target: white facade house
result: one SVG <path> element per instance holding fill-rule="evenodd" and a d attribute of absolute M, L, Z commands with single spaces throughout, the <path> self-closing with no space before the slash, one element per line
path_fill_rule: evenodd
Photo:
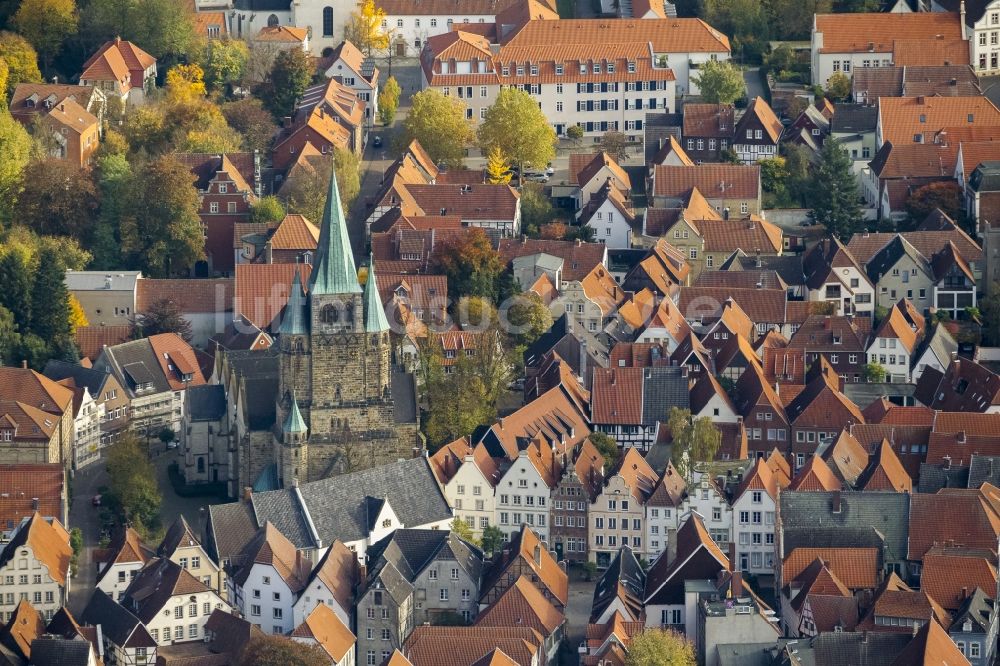
<path fill-rule="evenodd" d="M 679 526 L 683 525 L 689 518 L 692 513 L 698 514 L 701 518 L 712 539 L 723 549 L 727 549 L 732 537 L 733 513 L 725 495 L 715 482 L 706 475 L 697 471 L 692 472 L 693 482 L 688 490 L 688 494 L 681 503 L 680 510 Z"/>
<path fill-rule="evenodd" d="M 464 456 L 463 462 L 455 474 L 444 487 L 444 493 L 456 516 L 465 522 L 472 530 L 474 535 L 479 536 L 486 527 L 497 523 L 496 511 L 497 507 L 494 486 L 498 473 L 492 460 L 482 460 L 489 457 L 483 446 L 481 452 Z M 482 466 L 476 459 L 481 458 Z"/>
<path fill-rule="evenodd" d="M 918 331 L 907 320 L 898 305 L 893 307 L 873 336 L 867 350 L 869 363 L 881 365 L 886 370 L 886 381 L 894 383 L 911 382 L 911 371 L 913 356 L 917 351 L 917 347 L 922 331 Z"/>
<path fill-rule="evenodd" d="M 647 554 L 647 560 L 651 562 L 657 558 L 675 542 L 680 519 L 680 506 L 686 492 L 686 485 L 683 478 L 669 461 L 668 466 L 645 506 L 645 515 Z"/>
<path fill-rule="evenodd" d="M 635 216 L 628 204 L 614 187 L 607 187 L 592 198 L 582 213 L 579 222 L 593 229 L 595 240 L 604 243 L 610 249 L 626 249 L 631 247 L 632 234 L 635 221 Z"/>
<path fill-rule="evenodd" d="M 74 401 L 75 410 L 73 425 L 73 464 L 75 469 L 80 469 L 100 459 L 101 437 L 101 424 L 105 418 L 105 407 L 103 403 L 97 403 L 86 387 L 74 388 L 74 392 L 79 394 L 78 399 Z"/>
<path fill-rule="evenodd" d="M 68 532 L 57 519 L 52 518 L 50 523 L 37 512 L 24 522 L 0 552 L 0 616 L 6 622 L 22 599 L 26 599 L 48 621 L 65 604 L 70 585 L 69 566 L 72 551 Z"/>
<path fill-rule="evenodd" d="M 135 576 L 153 555 L 143 546 L 137 533 L 132 528 L 128 527 L 123 531 L 117 534 L 109 550 L 109 557 L 103 562 L 98 562 L 98 574 L 95 586 L 116 601 L 120 600 Z"/>
<path fill-rule="evenodd" d="M 917 351 L 911 366 L 912 381 L 917 382 L 924 371 L 928 368 L 932 368 L 943 374 L 948 367 L 954 354 L 958 352 L 958 344 L 949 332 L 941 323 L 936 323 L 925 342 Z"/>
<path fill-rule="evenodd" d="M 772 574 L 774 570 L 776 501 L 778 488 L 772 472 L 763 458 L 757 458 L 755 465 L 747 474 L 732 503 L 733 526 L 732 531 L 735 538 L 736 552 L 736 560 L 733 564 L 740 571 L 756 574 Z"/>
<path fill-rule="evenodd" d="M 592 504 L 588 513 L 590 546 L 589 559 L 602 568 L 607 567 L 621 546 L 629 546 L 637 556 L 643 556 L 646 552 L 645 502 L 652 493 L 657 481 L 657 474 L 647 463 L 637 448 L 631 447 L 626 450 L 614 473 L 608 477 L 600 493 Z"/>
<path fill-rule="evenodd" d="M 698 93 L 690 74 L 708 60 L 728 60 L 730 51 L 728 39 L 704 23 L 689 19 L 603 19 L 598 23 L 586 20 L 561 20 L 555 12 L 535 2 L 527 20 L 522 16 L 496 17 L 501 44 L 490 44 L 490 40 L 475 32 L 455 31 L 429 38 L 421 55 L 424 88 L 432 87 L 450 96 L 454 90 L 467 103 L 467 119 L 479 121 L 502 86 L 516 86 L 532 95 L 560 137 L 572 126 L 579 125 L 587 135 L 596 137 L 608 131 L 619 131 L 636 140 L 642 140 L 645 114 L 650 111 L 674 112 L 677 96 Z M 616 57 L 609 59 L 605 44 L 616 43 Z M 594 30 L 582 40 L 583 30 Z"/>
<path fill-rule="evenodd" d="M 268 522 L 262 527 L 241 553 L 241 560 L 246 563 L 235 569 L 233 575 L 228 578 L 229 597 L 245 618 L 257 625 L 267 634 L 281 635 L 288 634 L 295 627 L 293 607 L 300 593 L 305 587 L 312 565 L 278 529 Z"/>
<path fill-rule="evenodd" d="M 502 476 L 496 486 L 496 508 L 499 527 L 509 539 L 519 533 L 522 525 L 527 525 L 547 544 L 549 531 L 548 518 L 551 493 L 560 475 L 555 473 L 554 453 L 544 440 L 532 442 L 526 449 L 520 451 L 518 456 Z"/>
<path fill-rule="evenodd" d="M 296 627 L 300 625 L 316 606 L 324 605 L 330 608 L 347 627 L 351 626 L 355 586 L 359 581 L 359 566 L 356 555 L 342 543 L 337 540 L 328 550 L 313 570 L 306 584 L 293 606 L 293 621 Z"/>
<path fill-rule="evenodd" d="M 360 100 L 365 101 L 365 112 L 366 124 L 371 127 L 378 112 L 379 77 L 380 72 L 371 59 L 366 59 L 363 53 L 353 44 L 349 41 L 343 41 L 331 54 L 332 62 L 324 74 L 329 78 L 339 77 L 344 85 L 354 90 Z"/>

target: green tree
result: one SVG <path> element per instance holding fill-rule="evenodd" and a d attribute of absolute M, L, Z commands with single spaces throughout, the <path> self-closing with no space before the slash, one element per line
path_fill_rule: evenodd
<path fill-rule="evenodd" d="M 700 417 L 692 420 L 691 410 L 672 407 L 668 415 L 668 425 L 672 438 L 671 458 L 675 466 L 684 478 L 688 478 L 694 463 L 712 461 L 721 443 L 721 433 L 709 417 Z"/>
<path fill-rule="evenodd" d="M 481 296 L 496 301 L 498 296 L 497 289 L 498 280 L 505 267 L 500 255 L 494 250 L 491 241 L 482 229 L 472 229 L 467 233 L 455 238 L 444 241 L 435 256 L 434 262 L 437 270 L 447 276 L 450 295 L 454 298 L 465 296 Z"/>
<path fill-rule="evenodd" d="M 552 327 L 553 321 L 552 313 L 544 303 L 539 295 L 533 292 L 524 292 L 515 296 L 506 311 L 506 318 L 511 327 L 509 333 L 512 340 L 519 345 L 527 346 L 532 344 Z"/>
<path fill-rule="evenodd" d="M 31 303 L 30 331 L 36 335 L 54 345 L 63 344 L 72 338 L 70 297 L 65 281 L 65 264 L 57 252 L 51 248 L 45 246 L 39 253 L 32 286 Z"/>
<path fill-rule="evenodd" d="M 683 634 L 667 629 L 647 629 L 631 638 L 626 659 L 626 666 L 693 666 L 697 663 L 693 644 L 685 638 Z"/>
<path fill-rule="evenodd" d="M 9 221 L 15 209 L 15 205 L 22 187 L 22 174 L 29 161 L 32 148 L 32 140 L 23 126 L 12 117 L 8 111 L 4 110 L 0 112 L 0 153 L 3 157 L 0 161 L 0 222 Z"/>
<path fill-rule="evenodd" d="M 851 92 L 851 79 L 846 75 L 841 72 L 836 72 L 828 78 L 826 88 L 826 96 L 831 99 L 837 101 L 843 100 L 850 96 Z"/>
<path fill-rule="evenodd" d="M 109 505 L 124 524 L 131 525 L 141 533 L 156 527 L 159 521 L 161 498 L 155 471 L 138 436 L 131 432 L 125 432 L 108 450 L 106 465 L 109 479 L 107 496 Z"/>
<path fill-rule="evenodd" d="M 212 39 L 207 42 L 202 61 L 202 68 L 205 74 L 205 81 L 209 87 L 218 90 L 228 85 L 234 85 L 242 80 L 249 57 L 249 49 L 245 41 L 233 39 Z"/>
<path fill-rule="evenodd" d="M 981 311 L 984 343 L 993 346 L 1000 346 L 1000 284 L 993 282 L 986 290 L 987 295 L 979 303 Z M 4 276 L 2 269 L 2 264 L 0 264 L 0 282 Z"/>
<path fill-rule="evenodd" d="M 71 565 L 72 575 L 76 575 L 78 567 L 79 556 L 83 549 L 84 543 L 82 531 L 78 528 L 72 528 L 70 531 L 70 545 L 72 550 Z"/>
<path fill-rule="evenodd" d="M 525 166 L 529 164 L 542 168 L 554 158 L 557 139 L 554 129 L 540 109 L 537 101 L 524 91 L 513 87 L 502 88 L 494 103 L 487 110 L 478 130 L 478 141 L 483 152 L 487 153 L 496 146 L 511 162 L 519 167 L 522 174 Z"/>
<path fill-rule="evenodd" d="M 220 109 L 228 124 L 232 128 L 242 136 L 244 150 L 266 152 L 270 146 L 272 139 L 277 128 L 270 113 L 265 109 L 261 100 L 254 98 L 249 98 L 223 104 Z"/>
<path fill-rule="evenodd" d="M 935 210 L 939 209 L 954 220 L 961 217 L 964 206 L 961 187 L 954 180 L 927 184 L 914 191 L 907 199 L 906 208 L 912 219 L 918 221 L 922 220 Z"/>
<path fill-rule="evenodd" d="M 591 442 L 601 454 L 604 459 L 604 469 L 606 473 L 614 469 L 621 454 L 617 443 L 614 438 L 602 432 L 595 431 L 590 434 L 589 438 Z"/>
<path fill-rule="evenodd" d="M 702 0 L 703 7 L 700 16 L 720 32 L 731 36 L 732 56 L 741 62 L 758 61 L 766 47 L 771 31 L 769 17 L 766 12 L 764 3 L 759 0 Z"/>
<path fill-rule="evenodd" d="M 831 0 L 767 0 L 768 15 L 774 28 L 773 33 L 776 37 L 792 40 L 802 40 L 809 39 L 815 14 L 823 14 L 832 12 Z"/>
<path fill-rule="evenodd" d="M 133 189 L 137 203 L 134 217 L 123 221 L 122 235 L 124 248 L 131 258 L 131 264 L 153 276 L 168 276 L 174 271 L 187 271 L 202 257 L 204 249 L 204 238 L 199 214 L 199 199 L 191 181 L 190 170 L 171 156 L 163 156 L 144 165 L 135 179 L 137 186 Z"/>
<path fill-rule="evenodd" d="M 461 539 L 474 545 L 478 544 L 478 540 L 474 536 L 472 529 L 464 519 L 456 516 L 450 524 L 450 531 L 454 532 Z"/>
<path fill-rule="evenodd" d="M 275 635 L 258 635 L 250 639 L 243 651 L 237 666 L 325 666 L 330 663 L 330 659 L 326 652 L 317 644 L 307 644 L 299 642 L 285 636 Z"/>
<path fill-rule="evenodd" d="M 47 70 L 66 39 L 77 32 L 78 18 L 74 0 L 23 0 L 13 19 L 14 26 L 34 47 L 43 56 Z"/>
<path fill-rule="evenodd" d="M 29 260 L 29 256 L 23 249 L 7 247 L 0 258 L 0 284 L 4 285 L 0 292 L 0 305 L 12 314 L 16 326 L 23 332 L 28 332 L 30 324 L 32 287 L 34 272 Z"/>
<path fill-rule="evenodd" d="M 577 143 L 581 141 L 584 135 L 584 131 L 581 125 L 572 125 L 567 128 L 566 133 L 567 138 Z"/>
<path fill-rule="evenodd" d="M 445 375 L 443 356 L 437 343 L 432 341 L 421 352 L 421 363 L 428 380 L 424 389 L 429 408 L 428 416 L 422 425 L 430 447 L 436 448 L 459 437 L 470 435 L 477 426 L 492 422 L 496 415 L 495 403 L 491 403 L 489 390 L 486 381 L 478 374 L 476 365 L 470 357 L 459 355 L 452 365 L 453 372 Z"/>
<path fill-rule="evenodd" d="M 337 180 L 343 206 L 345 210 L 349 209 L 360 191 L 360 182 L 359 159 L 353 152 L 337 148 L 334 152 L 333 159 L 325 158 L 311 161 L 312 169 L 299 172 L 282 187 L 282 195 L 286 200 L 288 212 L 301 215 L 316 223 L 321 221 L 328 191 L 332 167 L 336 169 Z"/>
<path fill-rule="evenodd" d="M 132 214 L 131 201 L 132 171 L 128 161 L 123 154 L 110 154 L 98 158 L 97 179 L 101 202 L 99 216 L 92 232 L 89 248 L 93 254 L 92 268 L 96 270 L 111 270 L 121 265 L 121 236 L 122 220 Z"/>
<path fill-rule="evenodd" d="M 602 135 L 598 148 L 602 151 L 606 153 L 613 159 L 617 161 L 621 161 L 628 158 L 627 149 L 628 143 L 627 138 L 622 132 L 611 130 Z"/>
<path fill-rule="evenodd" d="M 269 75 L 269 89 L 265 100 L 265 104 L 276 118 L 280 118 L 292 115 L 296 104 L 307 88 L 312 78 L 313 68 L 312 63 L 308 55 L 299 49 L 285 49 L 280 52 L 275 59 Z"/>
<path fill-rule="evenodd" d="M 816 223 L 824 225 L 829 233 L 845 240 L 861 227 L 861 214 L 857 181 L 852 171 L 852 162 L 837 140 L 827 139 L 820 150 L 819 161 L 811 171 L 810 196 L 813 217 Z"/>
<path fill-rule="evenodd" d="M 9 68 L 6 62 L 3 58 L 0 58 L 0 112 L 6 111 L 8 108 L 8 102 L 6 94 L 7 90 L 7 83 L 9 79 Z"/>
<path fill-rule="evenodd" d="M 512 174 L 507 161 L 499 147 L 494 146 L 489 151 L 487 155 L 487 162 L 485 167 L 487 180 L 490 184 L 509 184 L 512 178 Z"/>
<path fill-rule="evenodd" d="M 401 94 L 401 89 L 395 77 L 389 76 L 383 85 L 378 97 L 378 108 L 379 118 L 383 125 L 389 126 L 393 123 L 398 107 Z"/>
<path fill-rule="evenodd" d="M 185 341 L 190 342 L 193 336 L 191 322 L 185 318 L 179 305 L 170 298 L 164 298 L 150 304 L 147 310 L 137 313 L 136 322 L 137 332 L 142 338 L 164 333 L 174 333 L 182 337 Z"/>
<path fill-rule="evenodd" d="M 724 104 L 731 104 L 745 95 L 745 83 L 742 72 L 732 62 L 711 60 L 701 65 L 692 77 L 693 81 L 698 85 L 702 99 L 707 103 Z"/>
<path fill-rule="evenodd" d="M 785 207 L 791 204 L 787 186 L 787 182 L 790 176 L 787 166 L 787 160 L 783 157 L 777 156 L 772 158 L 763 159 L 759 161 L 762 188 L 766 196 L 770 198 L 775 207 Z"/>
<path fill-rule="evenodd" d="M 521 191 L 521 223 L 525 233 L 530 236 L 538 236 L 542 227 L 552 222 L 555 216 L 555 212 L 550 198 L 546 196 L 541 185 L 529 182 L 524 184 Z"/>
<path fill-rule="evenodd" d="M 195 31 L 194 14 L 185 3 L 174 0 L 89 0 L 83 7 L 81 19 L 81 48 L 88 54 L 94 51 L 104 42 L 119 36 L 136 44 L 161 61 L 169 60 L 168 56 L 189 56 L 193 59 L 197 55 L 196 46 L 198 39 Z"/>
<path fill-rule="evenodd" d="M 67 160 L 51 158 L 33 162 L 24 171 L 23 186 L 18 203 L 18 214 L 20 221 L 41 235 L 54 235 L 85 238 L 93 226 L 98 207 L 97 189 L 90 174 Z"/>
<path fill-rule="evenodd" d="M 0 365 L 16 365 L 20 359 L 18 357 L 21 345 L 21 336 L 14 318 L 13 313 L 4 306 L 0 306 Z"/>
<path fill-rule="evenodd" d="M 30 43 L 23 37 L 12 32 L 0 31 L 0 59 L 4 60 L 8 69 L 5 97 L 9 100 L 14 90 L 18 84 L 26 82 L 40 82 L 42 78 L 38 65 L 37 53 Z"/>
<path fill-rule="evenodd" d="M 502 530 L 498 527 L 494 525 L 488 525 L 483 531 L 481 541 L 481 547 L 483 551 L 488 557 L 500 551 L 505 540 L 505 536 Z"/>
<path fill-rule="evenodd" d="M 886 381 L 887 373 L 885 367 L 877 363 L 868 363 L 863 366 L 862 370 L 862 374 L 866 382 L 873 383 L 883 383 Z"/>
<path fill-rule="evenodd" d="M 466 148 L 475 135 L 472 126 L 465 118 L 465 104 L 457 98 L 446 96 L 434 89 L 428 89 L 413 95 L 411 102 L 411 107 L 403 124 L 404 141 L 408 143 L 413 140 L 419 141 L 430 157 L 436 162 L 452 167 L 460 166 L 465 155 Z"/>
<path fill-rule="evenodd" d="M 279 199 L 273 195 L 269 195 L 261 198 L 252 206 L 250 214 L 250 222 L 257 223 L 268 223 L 279 222 L 284 218 L 285 214 L 284 207 Z"/>
<path fill-rule="evenodd" d="M 796 144 L 784 144 L 782 148 L 787 176 L 785 180 L 786 190 L 793 205 L 806 206 L 809 198 L 810 182 L 812 165 L 811 158 L 811 151 L 804 146 Z"/>
<path fill-rule="evenodd" d="M 358 9 L 350 14 L 345 30 L 345 39 L 351 42 L 367 55 L 372 56 L 374 52 L 383 51 L 389 47 L 389 34 L 383 29 L 382 25 L 385 19 L 385 12 L 375 4 L 374 0 L 362 0 Z"/>

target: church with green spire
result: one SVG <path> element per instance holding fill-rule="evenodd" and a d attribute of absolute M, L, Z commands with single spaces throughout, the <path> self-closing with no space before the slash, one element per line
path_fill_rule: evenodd
<path fill-rule="evenodd" d="M 278 335 L 279 376 L 274 437 L 274 461 L 280 483 L 286 487 L 340 473 L 373 467 L 413 456 L 419 448 L 414 376 L 393 369 L 389 327 L 377 288 L 374 262 L 370 262 L 367 279 L 363 287 L 359 281 L 335 176 L 331 180 L 311 273 L 305 286 L 296 271 Z"/>

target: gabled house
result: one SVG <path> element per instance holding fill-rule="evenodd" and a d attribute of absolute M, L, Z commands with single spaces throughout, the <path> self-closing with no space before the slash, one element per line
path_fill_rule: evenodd
<path fill-rule="evenodd" d="M 80 450 L 80 441 L 74 441 L 75 459 L 92 462 L 99 459 L 101 449 L 115 441 L 128 425 L 128 411 L 129 403 L 126 393 L 113 374 L 58 360 L 50 360 L 46 364 L 42 374 L 74 391 L 74 403 L 78 399 L 76 395 L 78 391 L 86 391 L 95 403 L 99 422 L 98 440 L 93 450 Z M 76 423 L 81 420 L 78 413 Z M 75 423 L 77 433 L 80 427 Z"/>
<path fill-rule="evenodd" d="M 479 602 L 481 610 L 491 605 L 519 578 L 523 575 L 528 577 L 536 588 L 560 611 L 564 611 L 568 602 L 568 577 L 566 573 L 532 530 L 526 526 L 522 526 L 521 531 L 515 534 L 511 539 L 486 567 L 481 584 Z"/>
<path fill-rule="evenodd" d="M 0 496 L 0 542 L 7 543 L 24 521 L 30 518 L 37 512 L 47 519 L 58 519 L 62 524 L 66 522 L 68 515 L 68 506 L 66 473 L 64 466 L 58 463 L 35 464 L 31 463 L 20 464 L 0 464 L 0 487 L 4 488 L 7 496 Z"/>
<path fill-rule="evenodd" d="M 687 483 L 670 461 L 646 502 L 645 507 L 646 541 L 647 561 L 655 560 L 664 551 L 676 545 L 676 530 L 680 523 L 682 503 L 687 493 Z"/>
<path fill-rule="evenodd" d="M 930 331 L 924 338 L 913 356 L 911 366 L 912 381 L 918 382 L 925 369 L 929 368 L 939 373 L 943 374 L 949 365 L 953 356 L 957 354 L 958 344 L 944 325 L 939 322 L 933 325 Z"/>
<path fill-rule="evenodd" d="M 145 564 L 156 553 L 143 545 L 137 532 L 130 527 L 125 527 L 117 532 L 109 548 L 102 555 L 97 563 L 98 572 L 95 586 L 116 601 L 121 599 L 132 580 Z"/>
<path fill-rule="evenodd" d="M 83 71 L 78 79 L 81 86 L 91 85 L 99 88 L 108 96 L 114 95 L 120 97 L 122 101 L 134 105 L 143 103 L 147 94 L 153 91 L 157 74 L 156 59 L 133 43 L 116 37 L 113 41 L 105 42 L 83 65 Z"/>
<path fill-rule="evenodd" d="M 687 367 L 613 367 L 594 370 L 591 398 L 591 418 L 594 429 L 612 437 L 623 447 L 646 451 L 656 442 L 661 425 L 671 407 L 688 408 L 690 404 Z"/>
<path fill-rule="evenodd" d="M 836 238 L 832 237 L 822 240 L 804 255 L 802 264 L 807 292 L 807 300 L 831 302 L 836 304 L 838 314 L 848 315 L 863 314 L 870 316 L 874 309 L 875 286 L 870 280 L 865 270 L 853 257 L 847 247 Z"/>
<path fill-rule="evenodd" d="M 738 489 L 734 494 L 732 502 L 733 529 L 736 559 L 733 564 L 739 571 L 757 574 L 768 574 L 774 571 L 775 510 L 779 488 L 778 481 L 764 459 L 759 457 L 745 476 Z"/>
<path fill-rule="evenodd" d="M 220 568 L 203 547 L 200 540 L 181 514 L 171 525 L 156 550 L 156 556 L 169 559 L 191 574 L 207 587 L 213 590 L 223 598 L 227 599 L 227 588 L 224 569 Z"/>
<path fill-rule="evenodd" d="M 682 141 L 685 152 L 698 164 L 705 162 L 721 162 L 723 155 L 734 143 L 735 109 L 732 105 L 710 104 L 697 104 L 687 103 L 683 107 Z"/>
<path fill-rule="evenodd" d="M 558 559 L 579 562 L 585 561 L 589 550 L 589 528 L 588 511 L 603 487 L 604 477 L 604 458 L 588 437 L 571 450 L 571 462 L 563 467 L 562 476 L 552 494 L 549 523 L 550 541 Z"/>
<path fill-rule="evenodd" d="M 789 595 L 783 594 L 781 599 L 783 624 L 787 633 L 794 636 L 815 636 L 821 633 L 853 630 L 858 623 L 858 603 L 850 591 L 831 570 L 822 559 L 817 558 L 788 585 Z"/>
<path fill-rule="evenodd" d="M 598 581 L 594 591 L 589 624 L 604 624 L 615 621 L 633 622 L 643 622 L 645 616 L 643 602 L 646 580 L 646 573 L 630 547 L 622 545 Z"/>
<path fill-rule="evenodd" d="M 676 554 L 672 559 L 665 551 L 647 570 L 644 600 L 647 628 L 668 628 L 686 633 L 693 633 L 696 617 L 688 617 L 692 609 L 688 609 L 686 603 L 686 581 L 693 580 L 715 579 L 718 574 L 729 570 L 730 561 L 709 535 L 701 516 L 692 513 L 678 531 Z"/>
<path fill-rule="evenodd" d="M 357 153 L 362 152 L 365 142 L 365 113 L 366 103 L 360 99 L 354 90 L 333 77 L 322 83 L 307 88 L 298 102 L 293 115 L 288 119 L 276 139 L 272 151 L 272 162 L 275 169 L 288 169 L 294 162 L 298 154 L 310 143 L 322 154 L 331 153 L 337 148 Z"/>
<path fill-rule="evenodd" d="M 440 448 L 430 459 L 431 466 L 448 502 L 453 508 L 457 519 L 463 520 L 475 535 L 480 535 L 485 528 L 497 522 L 495 489 L 501 480 L 500 468 L 482 444 L 472 447 L 467 438 L 463 437 Z"/>
<path fill-rule="evenodd" d="M 355 650 L 356 638 L 349 628 L 332 609 L 326 606 L 317 605 L 291 633 L 292 640 L 309 645 L 318 645 L 332 661 L 337 666 L 355 666 Z"/>
<path fill-rule="evenodd" d="M 985 666 L 991 662 L 996 652 L 997 614 L 996 601 L 991 599 L 982 589 L 977 588 L 969 594 L 962 606 L 956 612 L 949 633 L 952 640 L 972 666 Z"/>
<path fill-rule="evenodd" d="M 542 650 L 547 662 L 552 663 L 557 659 L 557 654 L 564 636 L 566 619 L 565 615 L 537 589 L 525 575 L 521 575 L 497 600 L 479 614 L 474 625 L 478 627 L 518 627 L 525 626 L 534 630 L 543 638 Z M 495 659 L 489 663 L 497 663 Z"/>
<path fill-rule="evenodd" d="M 951 618 L 947 611 L 924 591 L 910 588 L 894 573 L 890 573 L 875 594 L 872 606 L 858 625 L 858 630 L 869 631 L 898 632 L 910 634 L 914 633 L 914 628 L 918 628 L 929 622 L 950 626 Z"/>
<path fill-rule="evenodd" d="M 607 567 L 619 546 L 619 539 L 622 546 L 629 546 L 634 552 L 645 553 L 645 504 L 656 487 L 658 476 L 636 448 L 629 447 L 625 451 L 613 473 L 607 475 L 604 486 L 589 511 L 590 531 L 590 546 L 589 557 L 600 568 Z"/>
<path fill-rule="evenodd" d="M 70 586 L 70 562 L 72 554 L 69 534 L 57 518 L 47 519 L 37 512 L 23 522 L 0 553 L 0 575 L 4 580 L 4 594 L 0 602 L 0 611 L 5 617 L 13 613 L 18 602 L 26 599 L 48 621 L 66 601 Z M 21 572 L 31 570 L 30 576 Z"/>
<path fill-rule="evenodd" d="M 92 596 L 81 618 L 86 623 L 98 628 L 105 662 L 109 664 L 141 664 L 155 661 L 157 652 L 158 642 L 140 619 L 126 607 L 118 603 L 103 591 L 97 588 Z"/>
<path fill-rule="evenodd" d="M 581 211 L 578 220 L 579 224 L 593 229 L 594 237 L 605 243 L 609 249 L 631 248 L 632 244 L 632 235 L 636 225 L 636 215 L 627 194 L 623 194 L 616 186 L 609 181 L 596 192 Z"/>
<path fill-rule="evenodd" d="M 867 342 L 870 320 L 863 317 L 852 318 L 842 316 L 809 314 L 791 337 L 786 348 L 787 352 L 800 355 L 799 371 L 811 367 L 821 359 L 840 379 L 841 383 L 851 382 L 856 383 L 861 381 L 863 367 L 866 362 Z"/>
<path fill-rule="evenodd" d="M 893 306 L 878 328 L 873 334 L 868 346 L 868 363 L 881 365 L 886 371 L 886 382 L 909 382 L 912 376 L 911 371 L 919 345 L 923 338 L 923 328 L 915 326 L 908 321 L 899 303 Z M 923 324 L 923 317 L 919 317 L 919 323 Z"/>
<path fill-rule="evenodd" d="M 500 476 L 496 484 L 496 509 L 500 528 L 510 539 L 525 525 L 529 526 L 543 543 L 548 544 L 549 526 L 549 511 L 551 495 L 561 477 L 566 461 L 565 449 L 556 443 L 551 443 L 542 437 L 535 437 L 525 447 L 520 449 Z"/>
<path fill-rule="evenodd" d="M 260 625 L 266 634 L 285 635 L 295 628 L 293 606 L 306 585 L 313 564 L 272 524 L 266 521 L 256 535 L 244 548 L 239 557 L 240 565 L 233 566 L 228 577 L 228 596 L 243 616 Z"/>
<path fill-rule="evenodd" d="M 792 431 L 791 451 L 794 455 L 794 468 L 798 471 L 805 463 L 806 457 L 816 452 L 817 448 L 827 442 L 834 440 L 841 428 L 850 424 L 864 423 L 864 417 L 859 409 L 840 389 L 840 383 L 829 366 L 820 361 L 818 363 L 823 366 L 797 395 L 787 405 L 785 411 Z"/>
<path fill-rule="evenodd" d="M 30 369 L 5 367 L 0 369 L 0 441 L 14 443 L 0 449 L 0 463 L 59 463 L 68 469 L 73 463 L 74 411 L 74 396 L 72 390 Z"/>
<path fill-rule="evenodd" d="M 761 214 L 761 188 L 759 167 L 754 166 L 723 164 L 707 164 L 694 167 L 682 166 L 659 166 L 654 168 L 651 187 L 652 199 L 651 208 L 676 208 L 685 202 L 692 188 L 697 188 L 706 201 L 721 215 L 736 217 Z"/>
<path fill-rule="evenodd" d="M 778 146 L 784 128 L 774 112 L 763 98 L 755 97 L 749 104 L 744 113 L 736 123 L 732 147 L 741 161 L 745 164 L 754 164 L 759 160 L 772 158 L 777 155 Z"/>
<path fill-rule="evenodd" d="M 1000 376 L 985 366 L 973 360 L 953 356 L 949 364 L 943 374 L 928 367 L 922 375 L 914 394 L 917 401 L 937 411 L 961 411 L 973 413 L 991 413 L 1000 412 Z"/>
<path fill-rule="evenodd" d="M 737 398 L 735 402 L 736 411 L 742 418 L 747 431 L 749 453 L 753 456 L 764 456 L 777 446 L 783 451 L 792 440 L 790 424 L 781 399 L 763 373 L 759 366 L 752 364 L 742 374 L 737 382 L 735 391 Z"/>
<path fill-rule="evenodd" d="M 356 587 L 360 584 L 360 571 L 357 556 L 340 541 L 335 541 L 329 548 L 312 571 L 293 608 L 293 620 L 296 626 L 301 625 L 316 606 L 323 605 L 331 609 L 345 626 L 351 626 Z"/>
<path fill-rule="evenodd" d="M 571 154 L 569 160 L 569 175 L 571 184 L 575 184 L 579 189 L 576 199 L 578 211 L 584 209 L 601 190 L 610 185 L 623 199 L 627 199 L 632 187 L 631 179 L 628 174 L 608 153 L 602 151 L 595 154 Z"/>
<path fill-rule="evenodd" d="M 367 124 L 371 128 L 378 113 L 378 100 L 380 80 L 380 71 L 372 58 L 365 57 L 363 53 L 352 42 L 345 40 L 335 48 L 328 58 L 330 64 L 324 75 L 330 78 L 338 77 L 342 83 L 355 91 L 359 99 L 365 103 L 365 116 Z"/>

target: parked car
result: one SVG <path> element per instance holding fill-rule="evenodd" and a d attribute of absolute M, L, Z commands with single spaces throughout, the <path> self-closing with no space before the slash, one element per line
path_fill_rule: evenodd
<path fill-rule="evenodd" d="M 551 162 L 547 165 L 545 172 L 546 174 L 550 176 L 554 175 L 555 170 Z"/>
<path fill-rule="evenodd" d="M 523 179 L 528 181 L 542 183 L 547 183 L 549 179 L 545 173 L 536 171 L 526 171 L 524 174 Z"/>
<path fill-rule="evenodd" d="M 374 148 L 380 148 L 382 145 L 382 141 L 381 136 L 377 135 L 373 138 L 372 144 Z"/>
<path fill-rule="evenodd" d="M 101 494 L 97 494 L 92 497 L 92 505 L 96 507 L 98 507 L 102 506 L 102 496 Z"/>
<path fill-rule="evenodd" d="M 178 448 L 179 444 L 175 441 L 171 441 L 167 443 L 166 447 L 168 450 L 172 450 Z"/>

